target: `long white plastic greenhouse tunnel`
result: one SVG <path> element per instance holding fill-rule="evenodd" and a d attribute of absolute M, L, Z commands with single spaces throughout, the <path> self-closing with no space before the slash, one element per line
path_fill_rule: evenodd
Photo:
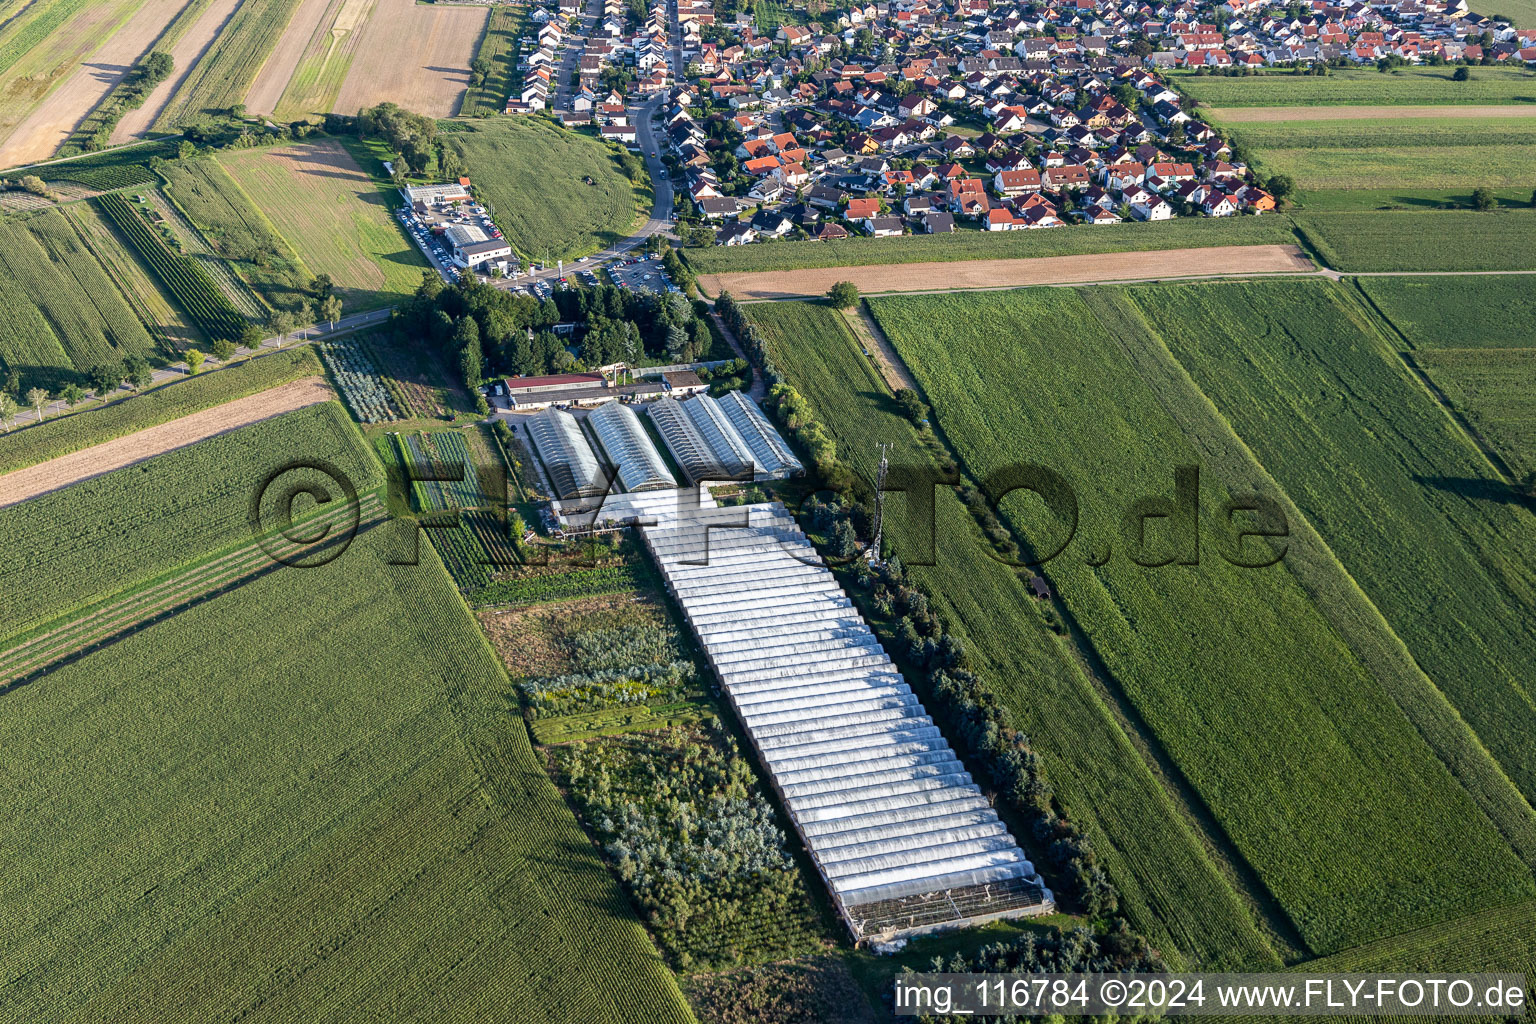
<path fill-rule="evenodd" d="M 876 941 L 1054 910 L 1053 896 L 890 660 L 862 617 L 783 505 L 777 502 L 728 507 L 715 506 L 705 492 L 661 490 L 624 495 L 604 514 L 635 523 L 678 602 L 854 939 Z"/>

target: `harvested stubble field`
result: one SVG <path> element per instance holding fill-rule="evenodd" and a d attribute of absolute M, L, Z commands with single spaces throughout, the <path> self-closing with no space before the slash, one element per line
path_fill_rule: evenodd
<path fill-rule="evenodd" d="M 0 842 L 12 852 L 0 890 L 9 909 L 5 1004 L 20 1017 L 124 1020 L 151 1004 L 165 1022 L 252 1017 L 488 1020 L 508 1013 L 547 1022 L 688 1024 L 693 1018 L 636 917 L 541 767 L 507 699 L 508 683 L 429 548 L 418 566 L 391 566 L 383 529 L 363 532 L 344 555 L 323 568 L 274 572 L 142 630 L 1 697 L 0 742 L 8 752 Z"/>
<path fill-rule="evenodd" d="M 1340 287 L 1326 282 L 1247 282 L 1132 289 L 1136 302 L 1165 343 L 1316 529 L 1436 685 L 1449 698 L 1511 781 L 1529 798 L 1536 796 L 1536 710 L 1529 693 L 1530 665 L 1536 662 L 1536 622 L 1526 612 L 1536 601 L 1528 567 L 1536 562 L 1536 525 L 1493 468 L 1372 326 L 1366 314 Z"/>
<path fill-rule="evenodd" d="M 154 457 L 242 427 L 330 400 L 334 395 L 321 377 L 309 377 L 152 427 L 0 476 L 0 509 L 145 461 Z M 224 372 L 238 375 L 239 369 Z"/>
<path fill-rule="evenodd" d="M 252 111 L 273 114 L 279 122 L 327 113 L 334 109 L 336 98 L 356 54 L 364 26 L 372 11 L 374 0 L 303 0 L 281 41 L 254 84 L 246 102 Z"/>
<path fill-rule="evenodd" d="M 169 23 L 189 0 L 137 0 L 125 15 L 121 27 L 103 39 L 97 30 L 98 47 L 43 98 L 10 132 L 0 150 L 0 167 L 46 159 L 60 147 L 94 108 L 124 79 L 137 61 L 146 54 Z"/>
<path fill-rule="evenodd" d="M 1275 107 L 1331 105 L 1354 106 L 1404 105 L 1409 106 L 1536 104 L 1536 73 L 1519 68 L 1473 67 L 1471 81 L 1455 82 L 1452 77 L 1456 68 L 1425 66 L 1384 73 L 1374 70 L 1331 70 L 1326 76 L 1262 75 L 1243 77 L 1176 75 L 1169 80 L 1175 89 L 1217 110 L 1238 107 Z"/>
<path fill-rule="evenodd" d="M 433 117 L 449 117 L 457 112 L 469 82 L 469 68 L 488 17 L 489 7 L 417 3 L 413 0 L 375 0 L 373 11 L 360 35 L 355 57 L 335 99 L 335 110 L 351 112 L 389 100 L 407 109 Z"/>
<path fill-rule="evenodd" d="M 218 162 L 284 238 L 311 272 L 329 274 L 347 313 L 393 304 L 410 294 L 419 284 L 426 264 L 418 249 L 408 242 L 377 185 L 361 169 L 348 151 L 335 141 L 319 141 L 222 155 Z"/>
<path fill-rule="evenodd" d="M 1393 712 L 1392 694 L 1366 670 L 1285 563 L 1255 570 L 1228 563 L 1219 539 L 1208 539 L 1193 558 L 1171 530 L 1149 526 L 1141 539 L 1121 530 L 1122 516 L 1143 496 L 1170 493 L 1175 467 L 1205 463 L 1171 410 L 1204 401 L 1193 388 L 1153 387 L 1079 295 L 1052 290 L 870 300 L 870 308 L 922 386 L 937 418 L 968 469 L 983 476 L 1020 462 L 1046 465 L 1083 490 L 1077 539 L 1045 569 L 1106 668 L 1315 954 L 1330 952 L 1536 894 L 1532 875 L 1406 718 Z M 1002 508 L 1041 550 L 1051 550 L 1063 527 L 1037 503 L 1008 498 Z M 1195 500 L 1210 502 L 1251 489 L 1257 469 L 1206 465 Z M 1284 762 L 1283 781 L 1263 768 Z M 1158 290 L 1176 295 L 1200 285 Z"/>
<path fill-rule="evenodd" d="M 119 121 L 111 136 L 111 143 L 115 145 L 126 143 L 147 133 L 169 103 L 182 87 L 212 46 L 239 6 L 241 0 L 193 0 L 174 21 L 157 45 L 161 49 L 168 47 L 173 59 L 175 69 L 170 77 L 158 84 L 146 97 L 142 106 L 125 114 Z"/>
<path fill-rule="evenodd" d="M 887 266 L 812 269 L 758 273 L 710 274 L 698 278 L 701 289 L 713 296 L 728 290 L 737 300 L 804 298 L 824 295 L 835 281 L 852 281 L 862 294 L 1014 288 L 1035 285 L 1269 273 L 1309 273 L 1317 269 L 1293 244 L 1216 247 L 1161 251 L 1153 258 L 1135 252 L 1006 260 L 981 260 L 962 263 L 915 263 Z"/>
<path fill-rule="evenodd" d="M 158 114 L 153 126 L 159 131 L 176 132 L 183 124 L 198 120 L 210 111 L 221 111 L 244 101 L 246 93 L 292 16 L 299 0 L 264 0 L 260 3 L 242 3 L 220 28 L 212 44 L 177 88 L 172 98 Z"/>
<path fill-rule="evenodd" d="M 1058 803 L 1091 836 L 1094 848 L 1120 891 L 1120 906 L 1137 929 L 1148 936 L 1172 963 L 1208 968 L 1257 969 L 1280 964 L 1270 940 L 1228 878 L 1231 867 L 1218 864 L 1184 809 L 1153 773 L 1072 652 L 1048 628 L 1025 587 L 1028 577 L 992 558 L 965 507 L 949 488 L 937 489 L 934 532 L 914 526 L 901 493 L 888 494 L 886 534 L 950 626 L 966 644 L 972 668 L 994 690 L 1041 755 Z M 871 475 L 876 442 L 895 442 L 892 461 L 928 464 L 927 445 L 897 408 L 879 375 L 870 367 L 836 312 L 820 304 L 782 302 L 753 305 L 748 315 L 766 334 L 774 358 L 809 402 L 847 461 Z"/>

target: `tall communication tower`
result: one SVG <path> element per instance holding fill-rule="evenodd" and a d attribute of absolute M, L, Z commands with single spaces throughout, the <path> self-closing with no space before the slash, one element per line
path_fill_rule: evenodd
<path fill-rule="evenodd" d="M 883 521 L 884 485 L 888 468 L 887 454 L 892 445 L 888 443 L 880 443 L 876 446 L 882 451 L 877 470 L 875 502 L 876 501 L 874 530 L 871 545 L 866 554 L 869 562 L 876 565 L 880 564 L 881 560 Z"/>

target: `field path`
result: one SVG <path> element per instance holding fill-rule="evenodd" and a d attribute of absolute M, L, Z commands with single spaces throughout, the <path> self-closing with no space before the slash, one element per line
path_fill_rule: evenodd
<path fill-rule="evenodd" d="M 136 137 L 145 134 L 209 48 L 240 4 L 242 0 L 213 0 L 171 47 L 175 68 L 172 75 L 153 89 L 142 106 L 125 114 L 114 130 L 110 141 L 114 144 L 132 141 Z"/>
<path fill-rule="evenodd" d="M 1255 122 L 1406 119 L 1413 118 L 1483 118 L 1536 117 L 1536 104 L 1513 104 L 1509 105 L 1373 106 L 1300 106 L 1201 108 L 1209 119 L 1228 123 Z"/>
<path fill-rule="evenodd" d="M 0 476 L 0 509 L 13 505 L 245 426 L 329 400 L 334 395 L 322 377 L 310 377 L 202 411 L 33 466 Z"/>
<path fill-rule="evenodd" d="M 331 7 L 333 0 L 302 0 L 269 58 L 263 65 L 246 97 L 247 109 L 254 114 L 272 114 L 322 20 Z"/>
<path fill-rule="evenodd" d="M 842 311 L 842 316 L 864 348 L 872 354 L 883 378 L 893 393 L 905 389 L 916 391 L 917 386 L 912 375 L 870 313 L 866 304 L 861 301 L 855 309 Z"/>
<path fill-rule="evenodd" d="M 124 78 L 138 60 L 147 53 L 174 17 L 191 0 L 146 0 L 103 44 L 64 79 L 18 124 L 0 148 L 0 166 L 11 166 L 48 159 L 86 117 Z"/>
<path fill-rule="evenodd" d="M 714 296 L 726 289 L 742 301 L 819 297 L 838 281 L 851 281 L 864 294 L 927 292 L 1016 288 L 1036 285 L 1067 284 L 1280 273 L 1314 273 L 1317 269 L 1296 246 L 1275 244 L 1033 258 L 819 268 L 773 272 L 708 274 L 699 276 L 700 289 Z"/>
<path fill-rule="evenodd" d="M 489 15 L 489 6 L 420 5 L 413 0 L 378 0 L 358 42 L 357 51 L 333 108 L 350 113 L 388 99 L 406 109 L 434 117 L 453 117 L 469 84 L 469 67 Z"/>

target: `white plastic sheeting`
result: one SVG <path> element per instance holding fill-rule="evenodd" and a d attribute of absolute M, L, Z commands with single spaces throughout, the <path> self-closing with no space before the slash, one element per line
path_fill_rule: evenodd
<path fill-rule="evenodd" d="M 691 484 L 705 480 L 723 480 L 728 478 L 728 474 L 713 449 L 684 410 L 683 403 L 664 397 L 648 404 L 646 410 L 672 456 Z"/>
<path fill-rule="evenodd" d="M 731 391 L 719 400 L 718 406 L 751 452 L 758 478 L 784 478 L 803 472 L 803 466 L 759 408 L 749 397 L 738 391 Z"/>
<path fill-rule="evenodd" d="M 629 405 L 611 401 L 589 414 L 588 422 L 609 460 L 617 469 L 619 482 L 625 491 L 640 491 L 663 488 L 674 489 L 677 484 L 637 415 Z"/>
<path fill-rule="evenodd" d="M 640 521 L 642 535 L 689 622 L 855 938 L 883 937 L 1051 909 L 1051 895 L 814 549 L 780 503 L 686 510 L 659 494 Z"/>
<path fill-rule="evenodd" d="M 543 463 L 558 498 L 565 499 L 599 495 L 607 489 L 607 478 L 575 418 L 567 412 L 550 407 L 527 417 L 526 426 L 538 457 Z"/>

